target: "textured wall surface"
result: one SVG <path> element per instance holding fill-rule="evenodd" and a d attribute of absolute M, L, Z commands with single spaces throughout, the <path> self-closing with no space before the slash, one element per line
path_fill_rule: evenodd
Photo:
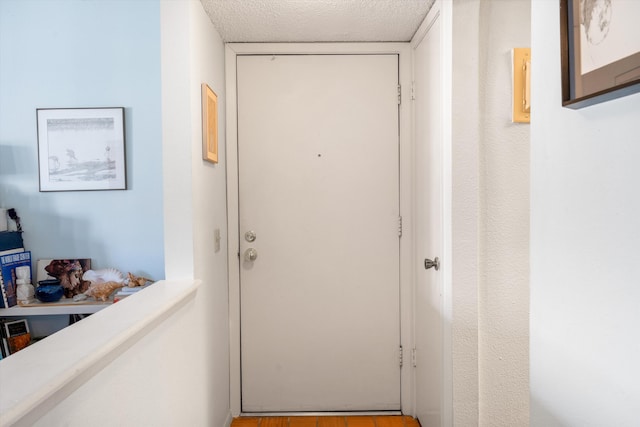
<path fill-rule="evenodd" d="M 480 132 L 480 193 L 479 228 L 480 234 L 479 331 L 479 340 L 480 426 L 509 427 L 527 426 L 529 417 L 529 165 L 530 125 L 511 123 L 512 88 L 510 83 L 512 74 L 511 48 L 530 46 L 530 0 L 515 0 L 499 2 L 486 0 L 480 6 L 481 25 L 480 30 L 480 114 L 482 126 Z"/>
<path fill-rule="evenodd" d="M 480 0 L 471 0 L 453 3 L 453 9 L 452 148 L 452 247 L 453 254 L 452 291 L 452 312 L 453 424 L 460 427 L 478 425 L 479 380 L 478 375 L 478 253 L 479 165 L 479 142 L 478 133 L 480 128 L 479 91 L 479 59 L 478 45 Z"/>
<path fill-rule="evenodd" d="M 511 124 L 511 78 L 510 49 L 529 45 L 529 0 L 498 2 L 487 0 L 464 0 L 453 4 L 453 294 L 453 417 L 455 426 L 526 426 L 528 422 L 528 337 L 529 153 L 529 126 Z"/>
<path fill-rule="evenodd" d="M 532 1 L 532 43 L 533 75 L 531 148 L 531 425 L 537 427 L 638 426 L 640 394 L 640 248 L 640 200 L 638 186 L 640 180 L 638 122 L 640 115 L 640 93 L 577 110 L 561 107 L 559 7 L 556 2 Z M 640 27 L 635 26 L 630 37 L 640 38 Z"/>
<path fill-rule="evenodd" d="M 296 1 L 276 0 L 250 0 L 236 1 L 214 0 L 201 0 L 207 12 L 225 42 L 264 42 L 361 41 L 410 41 L 435 0 L 300 0 Z"/>

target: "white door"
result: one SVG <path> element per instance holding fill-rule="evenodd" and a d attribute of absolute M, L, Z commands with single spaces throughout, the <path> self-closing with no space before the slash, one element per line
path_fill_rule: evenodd
<path fill-rule="evenodd" d="M 400 342 L 399 301 L 399 138 L 397 94 L 398 55 L 262 55 L 237 57 L 240 270 L 241 324 L 242 412 L 388 410 L 400 410 L 400 370 L 398 352 Z M 257 258 L 247 261 L 252 249 Z"/>
<path fill-rule="evenodd" d="M 435 20 L 423 40 L 414 49 L 414 73 L 415 95 L 414 107 L 415 119 L 415 132 L 416 214 L 415 234 L 416 250 L 416 285 L 414 305 L 415 322 L 416 370 L 416 411 L 421 424 L 425 426 L 442 426 L 443 354 L 443 318 L 442 273 L 433 267 L 427 270 L 424 263 L 425 259 L 433 260 L 442 256 L 442 133 L 441 91 L 442 81 L 440 71 L 440 23 L 439 14 L 435 14 Z"/>

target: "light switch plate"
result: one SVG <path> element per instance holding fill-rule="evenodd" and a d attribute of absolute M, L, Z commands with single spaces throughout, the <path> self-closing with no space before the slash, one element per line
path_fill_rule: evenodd
<path fill-rule="evenodd" d="M 215 252 L 219 252 L 221 248 L 221 234 L 220 229 L 215 229 L 214 232 L 214 250 Z"/>

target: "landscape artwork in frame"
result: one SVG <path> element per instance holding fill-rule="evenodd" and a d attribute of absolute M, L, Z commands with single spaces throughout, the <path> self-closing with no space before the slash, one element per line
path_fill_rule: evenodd
<path fill-rule="evenodd" d="M 218 113 L 217 96 L 213 91 L 206 83 L 202 83 L 201 89 L 202 91 L 202 135 L 203 157 L 204 160 L 214 163 L 218 163 Z"/>
<path fill-rule="evenodd" d="M 37 125 L 40 192 L 60 191 L 126 190 L 125 140 L 124 107 L 113 108 L 81 108 L 37 109 Z"/>
<path fill-rule="evenodd" d="M 635 93 L 640 91 L 640 28 L 637 21 L 640 16 L 640 0 L 560 0 L 562 72 L 562 100 L 564 106 L 575 109 L 584 107 Z"/>

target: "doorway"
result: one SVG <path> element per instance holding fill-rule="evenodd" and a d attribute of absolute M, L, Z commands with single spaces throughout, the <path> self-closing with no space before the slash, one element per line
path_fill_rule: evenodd
<path fill-rule="evenodd" d="M 407 82 L 410 77 L 410 66 L 408 44 L 378 44 L 356 45 L 325 45 L 321 44 L 305 45 L 279 45 L 275 44 L 263 45 L 239 44 L 240 45 L 231 44 L 227 46 L 227 68 L 228 84 L 227 91 L 228 97 L 227 101 L 229 105 L 228 111 L 229 125 L 229 129 L 238 129 L 238 132 L 231 132 L 228 136 L 227 145 L 228 183 L 230 235 L 234 234 L 236 236 L 229 241 L 230 251 L 235 255 L 229 259 L 230 269 L 230 297 L 232 349 L 231 359 L 232 363 L 232 410 L 233 414 L 244 413 L 278 411 L 298 412 L 321 411 L 369 411 L 392 410 L 396 411 L 401 409 L 407 413 L 412 413 L 413 409 L 413 405 L 411 392 L 412 386 L 410 363 L 405 351 L 403 359 L 400 348 L 401 344 L 404 348 L 411 348 L 411 315 L 411 304 L 410 271 L 409 266 L 411 261 L 408 257 L 411 251 L 411 226 L 410 203 L 409 196 L 410 192 L 407 183 L 409 182 L 410 174 L 409 168 L 406 169 L 401 165 L 410 163 L 411 157 L 411 153 L 409 144 L 410 140 L 410 117 L 408 114 L 409 105 L 406 106 L 402 104 L 398 105 L 398 79 L 402 83 L 406 84 L 404 91 L 408 91 L 410 86 Z M 267 291 L 270 285 L 266 285 L 265 289 L 261 289 L 261 285 L 257 285 L 265 275 L 269 277 L 271 268 L 276 266 L 283 259 L 287 258 L 286 252 L 290 254 L 294 251 L 304 251 L 306 247 L 304 243 L 306 237 L 311 243 L 315 238 L 312 231 L 309 235 L 302 232 L 305 228 L 304 224 L 299 224 L 298 228 L 291 218 L 282 221 L 284 225 L 278 225 L 279 218 L 276 222 L 269 220 L 265 220 L 264 224 L 275 225 L 274 230 L 268 231 L 261 230 L 268 230 L 258 223 L 258 228 L 249 223 L 256 221 L 261 221 L 261 219 L 252 219 L 248 218 L 244 220 L 243 206 L 248 207 L 251 202 L 246 200 L 241 200 L 245 192 L 244 187 L 253 188 L 264 185 L 268 186 L 272 184 L 253 179 L 242 183 L 244 173 L 248 169 L 253 170 L 256 163 L 264 163 L 254 169 L 258 170 L 261 166 L 276 168 L 277 170 L 272 170 L 269 174 L 277 177 L 281 175 L 278 179 L 283 178 L 281 171 L 278 168 L 283 158 L 282 153 L 278 154 L 278 150 L 274 150 L 275 159 L 268 160 L 263 156 L 271 154 L 265 153 L 260 154 L 252 161 L 246 156 L 258 153 L 253 147 L 246 151 L 243 140 L 243 127 L 241 122 L 246 112 L 243 108 L 254 108 L 260 100 L 246 101 L 242 101 L 243 94 L 241 92 L 240 85 L 243 78 L 255 83 L 259 81 L 256 75 L 244 75 L 242 69 L 242 63 L 246 58 L 250 62 L 255 60 L 262 63 L 267 67 L 277 67 L 281 66 L 288 61 L 293 61 L 296 56 L 299 58 L 305 57 L 312 60 L 312 63 L 309 68 L 312 69 L 317 69 L 318 65 L 314 61 L 330 59 L 338 59 L 356 61 L 358 59 L 368 61 L 384 58 L 388 59 L 392 58 L 393 65 L 383 66 L 390 70 L 393 69 L 394 77 L 393 85 L 388 93 L 393 96 L 393 103 L 395 122 L 393 129 L 395 139 L 394 143 L 393 154 L 388 153 L 380 158 L 386 158 L 386 163 L 395 163 L 396 170 L 394 180 L 385 180 L 385 184 L 377 184 L 383 187 L 391 182 L 390 188 L 395 187 L 395 194 L 385 199 L 395 198 L 392 216 L 388 208 L 375 208 L 376 211 L 383 211 L 387 210 L 387 222 L 392 224 L 393 235 L 395 240 L 393 247 L 395 254 L 393 257 L 386 255 L 384 259 L 395 258 L 396 266 L 390 270 L 394 270 L 395 284 L 393 291 L 393 296 L 389 298 L 383 297 L 378 299 L 387 300 L 387 306 L 396 306 L 392 309 L 385 308 L 381 311 L 392 314 L 385 314 L 390 320 L 393 316 L 393 320 L 383 323 L 386 325 L 392 325 L 388 329 L 393 329 L 394 333 L 384 334 L 380 334 L 389 337 L 381 341 L 385 342 L 384 347 L 389 347 L 388 343 L 393 341 L 393 345 L 391 350 L 380 350 L 376 356 L 379 360 L 384 360 L 388 367 L 387 371 L 392 373 L 388 375 L 389 380 L 382 380 L 383 383 L 390 383 L 393 387 L 384 387 L 393 390 L 393 392 L 381 391 L 383 387 L 378 390 L 373 390 L 374 395 L 378 393 L 377 397 L 366 397 L 367 393 L 346 392 L 350 395 L 360 396 L 360 402 L 356 399 L 352 400 L 338 396 L 340 389 L 346 390 L 349 388 L 344 386 L 344 381 L 340 382 L 340 386 L 331 391 L 320 391 L 319 396 L 330 396 L 329 401 L 322 403 L 322 399 L 318 399 L 317 395 L 306 400 L 307 404 L 296 404 L 289 406 L 282 404 L 283 400 L 279 403 L 269 402 L 265 404 L 263 397 L 257 398 L 251 398 L 251 392 L 247 393 L 248 387 L 252 387 L 251 380 L 257 386 L 257 390 L 267 384 L 266 389 L 274 390 L 278 387 L 283 390 L 289 388 L 292 380 L 295 384 L 295 378 L 302 379 L 302 382 L 310 382 L 307 371 L 313 371 L 313 366 L 319 366 L 314 359 L 320 356 L 313 356 L 318 352 L 310 353 L 300 357 L 300 351 L 291 351 L 295 348 L 295 343 L 299 339 L 308 340 L 301 348 L 307 349 L 313 347 L 313 340 L 311 334 L 306 335 L 299 330 L 309 330 L 308 326 L 297 327 L 296 338 L 294 341 L 290 335 L 286 347 L 290 347 L 288 352 L 272 353 L 278 356 L 270 362 L 271 369 L 256 368 L 254 373 L 259 374 L 253 378 L 260 378 L 254 381 L 244 377 L 252 368 L 250 363 L 265 363 L 264 361 L 258 360 L 251 361 L 245 359 L 251 356 L 245 355 L 243 349 L 241 357 L 241 341 L 242 347 L 251 346 L 257 347 L 259 342 L 264 344 L 266 340 L 247 338 L 246 333 L 251 337 L 251 332 L 245 332 L 243 328 L 241 334 L 241 325 L 246 326 L 252 322 L 256 326 L 261 323 L 257 320 L 246 319 L 244 315 L 248 312 L 253 313 L 259 312 L 251 308 L 260 301 L 266 301 L 263 297 L 267 294 L 272 295 L 285 295 L 285 298 L 294 297 L 288 292 L 280 293 Z M 339 156 L 331 157 L 332 150 L 330 145 L 324 146 L 328 149 L 324 151 L 318 148 L 323 148 L 323 145 L 301 145 L 304 147 L 309 147 L 314 148 L 307 153 L 301 152 L 295 153 L 296 156 L 300 154 L 306 163 L 306 166 L 302 167 L 302 162 L 297 160 L 293 163 L 303 168 L 305 172 L 302 176 L 308 176 L 311 168 L 315 167 L 321 172 L 325 173 L 323 179 L 334 176 L 337 178 L 339 175 L 338 171 L 342 168 L 346 171 L 358 170 L 361 166 L 349 168 L 348 162 L 341 165 L 340 162 L 333 164 L 331 162 L 341 158 L 345 159 L 349 156 Z M 366 268 L 362 268 L 362 265 L 366 265 L 366 251 L 373 248 L 366 241 L 371 238 L 367 236 L 351 239 L 351 243 L 344 244 L 344 243 L 337 244 L 337 247 L 343 247 L 347 246 L 356 247 L 360 249 L 359 255 L 343 257 L 342 261 L 349 261 L 360 264 L 360 271 L 366 271 Z M 275 388 L 273 386 L 269 386 L 270 380 L 262 375 L 272 375 L 270 379 L 277 378 L 278 369 L 286 370 L 285 365 L 289 367 L 293 366 L 287 358 L 292 359 L 298 359 L 297 362 L 302 361 L 302 365 L 306 365 L 307 370 L 302 370 L 303 374 L 300 374 L 301 370 L 298 368 L 293 369 L 297 374 L 289 377 L 288 383 L 281 384 Z M 326 279 L 326 272 L 321 274 L 317 273 L 322 270 L 317 268 L 318 264 L 313 263 L 307 260 L 306 267 L 303 261 L 300 266 L 289 262 L 289 266 L 294 265 L 298 273 L 288 271 L 287 274 L 297 279 L 306 273 L 318 276 L 325 274 L 325 278 L 319 277 L 320 281 L 326 283 L 331 281 Z M 351 352 L 347 351 L 342 353 L 342 356 L 330 357 L 326 359 L 334 359 L 327 366 L 337 367 L 344 372 L 349 370 L 347 366 L 356 366 L 359 364 L 366 364 L 370 357 L 360 356 L 352 358 L 356 362 L 346 363 L 348 358 L 343 355 Z M 329 194 L 319 190 L 309 191 L 314 185 L 322 187 L 319 183 L 323 183 L 322 179 L 315 183 L 308 181 L 303 185 L 297 180 L 286 179 L 292 185 L 307 188 L 307 194 L 313 196 L 315 193 L 316 199 L 329 196 Z M 276 199 L 280 201 L 287 194 L 294 194 L 289 190 L 284 192 L 261 189 L 255 192 L 261 195 L 257 198 L 268 198 L 275 194 L 274 198 L 270 203 Z M 368 386 L 374 382 L 381 383 L 380 379 L 367 383 L 367 380 L 360 380 L 366 376 L 361 373 L 354 376 L 359 379 L 349 381 L 353 386 L 352 391 L 357 389 L 359 384 L 360 391 L 362 388 L 369 389 L 374 387 Z M 316 313 L 315 320 L 311 323 L 315 325 L 319 324 L 328 330 L 332 327 L 335 331 L 337 325 L 342 324 L 338 321 L 334 322 L 329 312 L 324 315 L 330 322 L 323 321 L 319 322 L 317 320 L 323 317 Z M 284 93 L 286 99 L 287 93 L 290 98 L 292 93 L 291 87 L 292 83 L 292 75 L 289 75 L 282 84 L 280 91 Z M 279 245 L 277 244 L 273 245 L 268 241 L 279 242 L 286 241 L 280 238 L 292 231 L 294 231 L 294 235 L 295 244 Z M 314 118 L 311 125 L 301 122 L 300 128 L 309 128 L 314 129 L 314 124 L 322 123 L 323 119 L 322 113 L 316 111 Z M 336 378 L 343 376 L 342 374 L 337 374 L 325 369 L 319 377 L 326 377 L 335 384 L 337 382 Z M 303 312 L 306 317 L 312 317 L 310 311 L 320 306 L 328 304 L 325 302 L 303 306 L 307 308 L 297 313 Z M 318 86 L 326 88 L 311 95 L 312 97 L 329 96 L 328 91 L 329 83 L 321 84 Z M 378 101 L 376 97 L 379 97 L 378 90 L 368 90 L 370 97 L 366 104 L 374 104 Z M 313 206 L 308 200 L 301 204 L 304 209 L 307 209 L 307 215 L 310 212 L 317 212 L 319 208 Z M 312 291 L 303 287 L 292 292 L 304 296 L 308 296 Z M 370 367 L 361 371 L 364 372 L 379 372 L 372 375 L 384 375 L 385 369 L 371 369 Z M 279 329 L 273 325 L 282 325 L 283 319 L 272 321 L 271 325 L 259 325 L 273 329 Z M 379 68 L 378 64 L 369 62 L 365 63 L 364 68 L 369 70 Z M 368 234 L 380 234 L 382 229 L 389 228 L 385 225 L 375 225 L 376 230 Z M 246 211 L 260 212 L 261 217 L 271 215 L 261 209 L 257 209 L 254 207 Z M 359 316 L 356 312 L 349 314 L 359 322 L 367 316 L 376 317 L 372 315 Z M 247 241 L 245 234 L 252 230 L 256 238 L 251 242 Z M 257 257 L 251 262 L 251 254 L 246 255 L 247 249 L 255 249 Z M 262 296 L 253 297 L 250 292 L 252 287 L 257 288 L 258 293 L 263 292 Z M 347 187 L 342 188 L 337 186 L 338 190 L 342 191 L 344 200 L 349 201 L 348 192 L 344 191 Z M 350 114 L 337 114 L 337 117 L 344 122 L 350 122 L 347 119 Z M 273 100 L 277 93 L 259 97 L 263 100 Z M 285 151 L 290 156 L 297 146 L 289 146 Z M 336 70 L 319 74 L 325 78 L 330 77 Z M 356 286 L 356 291 L 350 291 L 345 294 L 346 296 L 351 292 L 351 301 L 355 301 L 354 295 L 358 294 Z M 275 308 L 275 304 L 285 304 L 281 301 L 279 302 L 268 302 L 267 307 Z M 268 139 L 263 139 L 264 129 L 257 132 L 261 135 L 255 139 L 265 141 Z M 399 238 L 400 228 L 400 217 L 402 217 L 403 238 Z M 343 94 L 333 100 L 333 104 L 340 104 Z M 362 329 L 362 325 L 371 324 L 365 321 L 361 323 L 361 329 L 359 330 L 374 330 L 378 327 Z M 262 86 L 274 88 L 279 84 L 273 82 Z M 360 340 L 360 334 L 356 328 L 355 332 L 351 331 L 351 336 L 357 336 Z M 334 225 L 341 223 L 335 219 L 340 217 L 340 215 L 334 215 L 333 220 Z M 386 197 L 378 197 L 379 201 L 373 196 L 374 203 L 379 203 Z M 327 240 L 328 232 L 320 233 L 322 239 Z M 361 177 L 355 176 L 351 176 L 354 180 L 367 181 L 362 179 L 364 175 Z M 385 393 L 389 396 L 393 395 L 393 398 L 378 398 Z M 249 92 L 259 92 L 259 84 Z M 277 120 L 272 117 L 266 121 L 272 124 Z M 324 211 L 324 216 L 328 217 L 333 213 L 329 211 Z M 343 345 L 334 345 L 329 347 L 340 349 Z M 293 131 L 291 126 L 286 126 L 287 132 Z M 352 69 L 358 67 L 351 63 L 348 68 Z M 280 367 L 274 360 L 279 360 L 283 362 Z M 379 119 L 364 119 L 370 123 Z M 358 161 L 363 161 L 356 156 L 351 155 L 352 159 L 354 158 Z M 264 76 L 264 70 L 257 73 L 257 75 Z M 344 276 L 348 279 L 350 274 L 353 278 L 353 273 L 348 273 Z M 331 402 L 331 394 L 336 394 L 336 397 Z M 258 393 L 254 396 L 264 396 L 266 393 Z M 297 323 L 290 316 L 289 322 Z M 389 300 L 393 301 L 394 298 L 396 303 L 388 304 Z M 341 233 L 336 229 L 336 234 L 348 234 L 343 232 Z M 335 173 L 327 175 L 326 172 L 336 171 Z M 361 83 L 362 78 L 358 78 L 357 84 Z M 267 147 L 273 145 L 273 141 L 266 145 Z M 329 256 L 334 256 L 337 254 L 329 252 Z M 343 289 L 339 286 L 333 290 L 336 296 L 335 289 Z M 276 142 L 281 140 L 276 134 Z M 254 281 L 251 277 L 252 275 L 258 279 Z M 339 206 L 336 212 L 340 213 L 340 206 Z M 355 280 L 347 280 L 347 282 L 356 282 Z M 387 295 L 391 295 L 391 292 L 387 290 Z M 256 335 L 263 336 L 259 331 Z M 251 401 L 258 402 L 255 406 Z M 275 239 L 269 237 L 278 235 Z M 256 359 L 262 359 L 262 357 L 256 356 Z M 291 112 L 284 115 L 289 117 Z M 298 200 L 298 196 L 291 198 Z M 244 166 L 246 160 L 250 161 Z M 340 282 L 333 280 L 334 284 Z M 341 343 L 345 342 L 343 336 Z M 360 352 L 360 355 L 366 354 L 364 352 Z M 353 84 L 347 84 L 347 86 L 353 86 Z M 354 121 L 360 120 L 354 117 Z M 280 202 L 272 204 L 280 205 Z M 288 213 L 291 209 L 285 209 Z M 331 272 L 331 268 L 325 271 Z M 292 340 L 294 343 L 293 347 L 291 346 Z M 317 406 L 320 403 L 325 406 Z M 335 202 L 332 207 L 336 208 Z M 313 269 L 314 264 L 317 271 Z M 348 301 L 346 297 L 343 302 Z M 294 393 L 299 395 L 305 393 Z M 321 137 L 320 140 L 327 140 Z M 316 343 L 322 340 L 315 340 Z M 278 128 L 282 129 L 284 127 L 280 126 Z M 282 252 L 278 256 L 278 251 Z M 249 292 L 246 296 L 244 292 Z M 399 364 L 403 364 L 402 369 Z M 367 216 L 360 214 L 361 217 Z M 250 261 L 244 261 L 248 258 Z M 276 270 L 282 270 L 277 267 Z M 345 312 L 347 310 L 338 310 Z M 254 351 L 253 354 L 259 354 Z M 333 374 L 333 380 L 330 379 Z M 274 216 L 276 219 L 279 215 Z M 356 354 L 353 350 L 351 353 Z M 400 136 L 398 140 L 398 132 Z M 345 203 L 337 203 L 341 205 Z M 253 247 L 250 243 L 254 243 Z M 315 258 L 311 256 L 309 259 Z M 259 261 L 263 261 L 261 265 Z M 240 308 L 242 305 L 242 313 Z M 257 319 L 261 318 L 257 315 Z M 276 401 L 280 398 L 272 400 Z M 248 190 L 249 193 L 253 190 Z M 313 246 L 310 243 L 309 247 Z M 363 148 L 359 148 L 357 151 Z"/>

